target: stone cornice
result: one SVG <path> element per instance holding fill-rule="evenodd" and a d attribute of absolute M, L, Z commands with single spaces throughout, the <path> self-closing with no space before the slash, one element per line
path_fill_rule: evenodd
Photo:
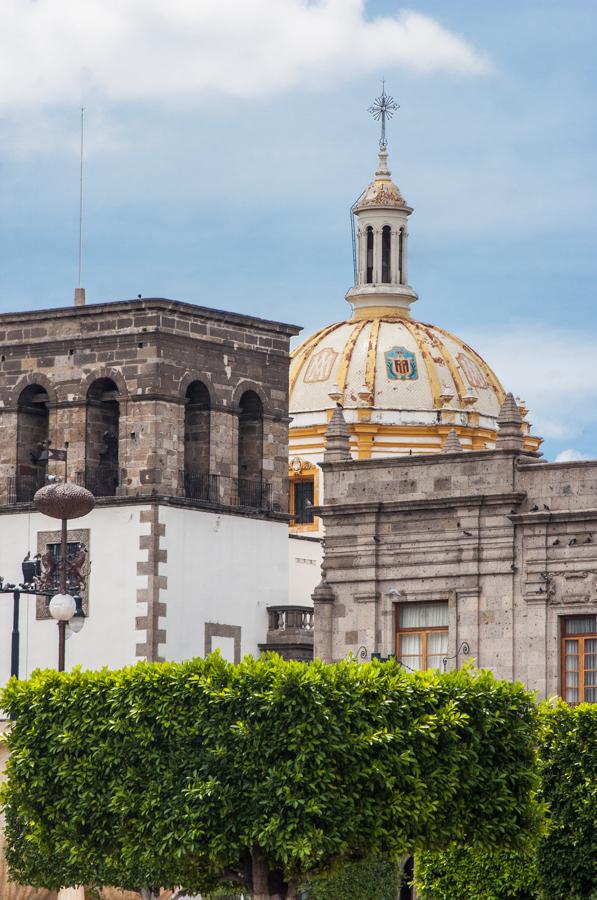
<path fill-rule="evenodd" d="M 164 494 L 148 494 L 135 496 L 95 498 L 95 509 L 108 507 L 131 506 L 149 507 L 154 504 L 202 511 L 220 515 L 229 515 L 247 518 L 287 523 L 293 518 L 289 514 L 280 512 L 255 510 L 246 507 L 242 508 L 195 500 Z M 14 505 L 0 507 L 0 516 L 28 513 L 32 511 L 37 512 L 31 503 L 23 503 Z"/>
<path fill-rule="evenodd" d="M 526 494 L 522 492 L 500 492 L 495 494 L 450 496 L 425 498 L 397 501 L 390 501 L 372 502 L 368 501 L 348 503 L 328 504 L 313 507 L 313 515 L 324 516 L 335 515 L 339 516 L 381 512 L 393 512 L 440 509 L 455 509 L 465 507 L 473 507 L 507 505 L 517 505 L 525 500 Z"/>
<path fill-rule="evenodd" d="M 528 525 L 545 524 L 563 522 L 577 522 L 588 521 L 595 522 L 597 519 L 597 509 L 583 509 L 579 510 L 570 510 L 548 511 L 528 512 L 509 515 L 509 519 L 515 524 L 523 524 Z"/>
<path fill-rule="evenodd" d="M 182 301 L 160 298 L 144 298 L 133 300 L 118 300 L 76 307 L 72 305 L 51 309 L 39 309 L 0 314 L 0 326 L 23 325 L 38 325 L 41 320 L 46 318 L 59 319 L 90 317 L 107 314 L 111 317 L 120 314 L 146 312 L 165 312 L 200 321 L 217 322 L 225 324 L 251 326 L 257 329 L 290 336 L 298 334 L 301 330 L 299 326 L 218 309 L 209 308 Z"/>
<path fill-rule="evenodd" d="M 522 470 L 530 470 L 537 469 L 542 470 L 571 469 L 576 471 L 580 469 L 588 469 L 597 467 L 597 459 L 593 460 L 578 460 L 563 462 L 557 462 L 541 461 L 530 463 L 526 463 L 521 459 L 518 464 L 518 468 Z"/>
<path fill-rule="evenodd" d="M 528 451 L 498 450 L 468 451 L 450 454 L 440 453 L 431 453 L 394 458 L 390 457 L 342 461 L 338 462 L 319 462 L 320 467 L 325 471 L 353 471 L 357 468 L 367 469 L 388 468 L 411 468 L 443 464 L 447 462 L 464 464 L 469 462 L 493 459 L 499 460 L 512 459 L 539 458 L 541 454 L 534 454 Z M 529 464 L 524 468 L 532 468 L 538 464 L 534 462 Z"/>
<path fill-rule="evenodd" d="M 155 346 L 185 343 L 195 346 L 202 344 L 207 347 L 225 347 L 237 352 L 257 353 L 287 359 L 287 353 L 278 349 L 257 346 L 214 335 L 185 333 L 156 326 L 139 326 L 129 331 L 87 332 L 58 339 L 54 337 L 29 338 L 18 341 L 7 340 L 2 343 L 11 358 L 16 358 L 20 355 L 30 355 L 34 348 L 39 355 L 40 350 L 49 355 L 64 355 L 65 347 L 74 348 L 76 353 L 85 352 L 86 348 L 91 352 L 105 348 L 113 349 L 116 343 L 121 350 L 133 347 L 142 342 Z M 157 362 L 170 362 L 162 357 Z M 110 365 L 120 365 L 117 360 Z M 126 363 L 136 362 L 127 359 Z"/>

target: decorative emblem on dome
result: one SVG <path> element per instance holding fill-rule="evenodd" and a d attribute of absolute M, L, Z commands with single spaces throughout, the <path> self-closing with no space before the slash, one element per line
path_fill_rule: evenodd
<path fill-rule="evenodd" d="M 464 373 L 470 385 L 476 388 L 486 388 L 489 386 L 487 378 L 475 361 L 461 353 L 459 353 L 456 358 L 460 367 Z"/>
<path fill-rule="evenodd" d="M 414 380 L 418 378 L 417 364 L 415 354 L 403 347 L 396 347 L 396 346 L 385 352 L 385 358 L 387 375 L 390 380 Z"/>
<path fill-rule="evenodd" d="M 338 355 L 338 353 L 330 348 L 326 348 L 311 356 L 311 357 L 304 376 L 304 383 L 311 383 L 327 381 L 329 378 L 335 361 Z"/>

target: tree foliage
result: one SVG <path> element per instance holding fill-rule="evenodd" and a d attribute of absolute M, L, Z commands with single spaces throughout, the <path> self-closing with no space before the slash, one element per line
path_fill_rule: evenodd
<path fill-rule="evenodd" d="M 420 897 L 436 900 L 453 900 L 458 897 L 473 900 L 533 900 L 539 896 L 535 843 L 516 850 L 492 849 L 461 847 L 454 845 L 444 851 L 424 852 L 418 854 L 416 862 L 416 882 Z"/>
<path fill-rule="evenodd" d="M 590 897 L 597 897 L 597 705 L 584 704 L 573 709 L 561 702 L 553 709 L 546 709 L 540 758 L 543 797 L 548 807 L 548 829 L 538 846 L 538 867 L 541 884 L 546 896 L 571 900 L 585 900 Z"/>
<path fill-rule="evenodd" d="M 309 900 L 381 900 L 395 900 L 400 882 L 401 867 L 398 863 L 373 857 L 358 861 L 344 862 L 331 872 L 314 878 L 306 887 Z"/>
<path fill-rule="evenodd" d="M 597 896 L 597 706 L 587 704 L 572 708 L 560 702 L 554 707 L 544 703 L 541 708 L 541 730 L 539 764 L 541 780 L 539 799 L 543 801 L 546 814 L 545 826 L 537 832 L 536 838 L 518 850 L 504 850 L 499 847 L 489 850 L 454 845 L 445 851 L 423 852 L 417 857 L 416 882 L 423 897 L 431 896 L 436 900 L 465 896 L 471 900 L 502 900 L 506 898 L 548 898 L 552 900 L 587 900 Z"/>
<path fill-rule="evenodd" d="M 231 666 L 217 655 L 181 664 L 141 664 L 119 671 L 36 672 L 28 682 L 9 682 L 0 703 L 16 719 L 9 735 L 8 780 L 2 794 L 7 823 L 8 859 L 13 880 L 54 888 L 67 884 L 112 885 L 131 890 L 155 886 L 207 893 L 219 883 L 232 880 L 251 889 L 254 897 L 293 897 L 296 884 L 344 859 L 379 855 L 391 860 L 417 847 L 446 847 L 451 840 L 478 846 L 515 845 L 535 828 L 536 809 L 533 801 L 537 715 L 532 696 L 519 685 L 495 680 L 489 673 L 407 673 L 397 664 L 343 662 L 335 665 L 286 662 L 273 655 Z"/>

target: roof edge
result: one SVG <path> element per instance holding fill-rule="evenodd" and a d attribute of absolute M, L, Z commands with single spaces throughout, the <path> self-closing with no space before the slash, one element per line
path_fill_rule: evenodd
<path fill-rule="evenodd" d="M 158 297 L 123 300 L 110 300 L 78 306 L 51 307 L 13 312 L 0 313 L 0 324 L 8 324 L 17 320 L 19 324 L 46 316 L 63 318 L 98 315 L 110 310 L 122 312 L 137 309 L 158 309 L 166 311 L 179 312 L 187 315 L 238 323 L 251 324 L 262 329 L 294 336 L 303 331 L 302 326 L 266 319 L 231 311 L 197 305 L 190 302 Z"/>

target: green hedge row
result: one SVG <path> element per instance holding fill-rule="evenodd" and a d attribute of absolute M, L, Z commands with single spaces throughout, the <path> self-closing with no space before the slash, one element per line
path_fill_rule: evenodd
<path fill-rule="evenodd" d="M 417 857 L 416 879 L 422 896 L 442 900 L 464 897 L 474 900 L 488 900 L 546 898 L 550 900 L 586 900 L 597 897 L 597 705 L 584 705 L 573 708 L 559 702 L 555 708 L 544 704 L 541 709 L 542 722 L 539 763 L 541 778 L 540 800 L 545 804 L 545 825 L 538 839 L 516 852 L 501 849 L 498 844 L 492 852 L 476 848 L 453 847 L 444 852 L 422 852 Z"/>
<path fill-rule="evenodd" d="M 395 900 L 400 882 L 401 866 L 397 863 L 373 857 L 365 860 L 345 863 L 329 874 L 322 875 L 305 885 L 308 900 L 378 900 Z"/>
<path fill-rule="evenodd" d="M 270 656 L 231 667 L 216 655 L 182 664 L 142 664 L 119 671 L 36 672 L 27 682 L 11 682 L 0 698 L 0 706 L 16 717 L 8 739 L 11 754 L 2 798 L 5 806 L 9 866 L 13 880 L 53 888 L 74 883 L 135 889 L 141 886 L 184 887 L 190 893 L 206 893 L 222 881 L 250 885 L 267 882 L 274 896 L 343 860 L 376 855 L 391 859 L 420 846 L 446 847 L 451 840 L 485 847 L 515 845 L 536 828 L 537 812 L 534 800 L 538 717 L 532 696 L 519 685 L 495 680 L 490 674 L 470 671 L 410 674 L 394 663 L 301 664 Z"/>

